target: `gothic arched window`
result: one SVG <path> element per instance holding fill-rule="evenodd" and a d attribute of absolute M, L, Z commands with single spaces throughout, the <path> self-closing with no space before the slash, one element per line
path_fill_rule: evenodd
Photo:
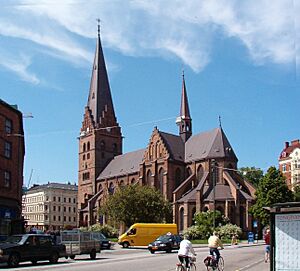
<path fill-rule="evenodd" d="M 197 178 L 198 182 L 201 180 L 204 174 L 204 170 L 202 165 L 200 165 L 197 170 Z"/>
<path fill-rule="evenodd" d="M 164 169 L 162 168 L 160 168 L 158 175 L 158 187 L 159 191 L 163 194 L 163 181 Z"/>
<path fill-rule="evenodd" d="M 147 171 L 146 179 L 146 183 L 149 185 L 151 185 L 152 175 L 152 173 L 150 169 Z"/>
<path fill-rule="evenodd" d="M 113 183 L 111 182 L 109 185 L 108 191 L 110 195 L 114 194 L 114 192 L 115 188 Z"/>

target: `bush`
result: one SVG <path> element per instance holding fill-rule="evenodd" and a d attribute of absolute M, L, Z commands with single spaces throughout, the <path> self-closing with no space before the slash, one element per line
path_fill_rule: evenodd
<path fill-rule="evenodd" d="M 230 223 L 227 224 L 222 226 L 217 230 L 219 234 L 222 239 L 231 239 L 233 235 L 241 236 L 242 232 L 241 228 L 236 225 L 234 225 Z"/>

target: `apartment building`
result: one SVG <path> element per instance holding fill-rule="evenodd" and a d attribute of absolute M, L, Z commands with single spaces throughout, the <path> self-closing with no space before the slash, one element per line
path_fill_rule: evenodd
<path fill-rule="evenodd" d="M 28 190 L 23 196 L 23 214 L 29 228 L 34 227 L 40 230 L 59 230 L 70 227 L 75 228 L 77 225 L 77 195 L 78 189 L 76 185 L 57 183 L 50 183 L 42 185 L 35 185 Z"/>
<path fill-rule="evenodd" d="M 279 169 L 286 178 L 286 180 L 288 187 L 292 190 L 294 190 L 296 186 L 300 185 L 300 141 L 299 139 L 289 142 L 285 142 L 285 146 L 280 155 L 279 160 Z"/>
<path fill-rule="evenodd" d="M 17 106 L 8 104 L 0 99 L 0 235 L 7 235 L 22 232 L 24 224 L 21 214 L 22 207 L 21 202 L 22 198 L 23 170 L 25 150 L 23 124 L 23 117 Z"/>

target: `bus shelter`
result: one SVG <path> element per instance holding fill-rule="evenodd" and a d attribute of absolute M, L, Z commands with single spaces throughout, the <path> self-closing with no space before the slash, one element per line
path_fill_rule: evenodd
<path fill-rule="evenodd" d="M 300 270 L 300 202 L 288 202 L 286 203 L 279 203 L 275 204 L 269 208 L 270 214 L 271 240 L 270 263 L 270 271 L 293 271 Z"/>

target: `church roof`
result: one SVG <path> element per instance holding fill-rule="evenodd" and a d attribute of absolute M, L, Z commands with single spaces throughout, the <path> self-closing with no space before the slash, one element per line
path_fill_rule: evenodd
<path fill-rule="evenodd" d="M 142 162 L 145 149 L 142 149 L 135 151 L 116 156 L 114 158 L 105 168 L 100 174 L 96 180 L 100 180 L 112 177 L 119 176 L 127 175 L 128 174 L 137 172 L 141 169 L 139 167 Z"/>
<path fill-rule="evenodd" d="M 215 196 L 215 200 L 223 200 L 225 199 L 230 200 L 234 200 L 234 198 L 232 194 L 229 186 L 227 185 L 217 184 L 216 187 Z M 214 191 L 212 188 L 208 196 L 204 200 L 213 201 L 214 195 L 213 196 Z"/>
<path fill-rule="evenodd" d="M 101 43 L 99 25 L 98 27 L 98 36 L 97 43 L 93 65 L 88 101 L 87 105 L 91 112 L 93 119 L 96 124 L 101 123 L 103 115 L 103 112 L 109 112 L 114 121 L 116 122 L 116 120 L 111 94 L 108 77 Z"/>
<path fill-rule="evenodd" d="M 184 161 L 184 144 L 181 137 L 179 136 L 163 132 L 159 132 L 165 143 L 167 147 L 172 159 L 179 161 Z"/>
<path fill-rule="evenodd" d="M 185 162 L 189 162 L 197 160 L 212 158 L 225 158 L 223 157 L 231 158 L 237 161 L 237 158 L 224 132 L 222 128 L 215 128 L 213 130 L 197 134 L 191 137 L 185 144 Z"/>

